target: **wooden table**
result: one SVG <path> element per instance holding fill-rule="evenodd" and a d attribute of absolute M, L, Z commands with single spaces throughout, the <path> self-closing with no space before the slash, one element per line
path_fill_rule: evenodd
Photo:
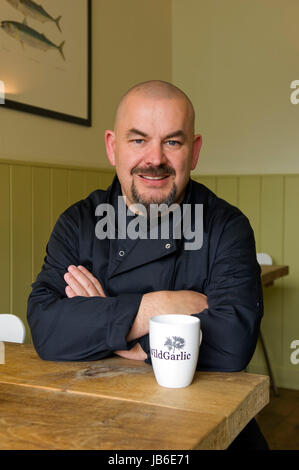
<path fill-rule="evenodd" d="M 196 372 L 192 385 L 182 389 L 166 389 L 157 384 L 153 374 L 152 367 L 140 361 L 131 361 L 115 357 L 93 362 L 53 362 L 40 360 L 32 345 L 5 343 L 5 364 L 0 366 L 0 449 L 50 449 L 102 449 L 117 450 L 134 449 L 138 450 L 177 449 L 225 449 L 246 425 L 269 401 L 269 377 L 242 372 L 226 373 Z"/>
<path fill-rule="evenodd" d="M 275 280 L 289 274 L 289 267 L 286 265 L 261 265 L 261 278 L 262 284 L 265 288 L 266 287 L 273 285 L 274 281 Z"/>

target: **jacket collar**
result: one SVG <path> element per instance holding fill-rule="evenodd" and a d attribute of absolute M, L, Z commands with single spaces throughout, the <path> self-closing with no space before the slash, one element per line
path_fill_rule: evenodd
<path fill-rule="evenodd" d="M 121 187 L 116 175 L 112 184 L 108 191 L 107 197 L 108 203 L 113 205 L 115 212 L 115 234 L 116 238 L 110 241 L 109 255 L 108 274 L 109 278 L 166 256 L 169 256 L 178 250 L 183 240 L 173 238 L 173 229 L 169 229 L 169 238 L 165 239 L 150 239 L 147 232 L 148 239 L 144 239 L 138 238 L 135 240 L 130 239 L 127 235 L 125 239 L 119 239 L 120 232 L 123 232 L 118 225 L 119 205 L 118 197 L 122 196 Z M 182 204 L 188 203 L 190 199 L 192 181 L 190 180 L 187 186 L 185 196 Z M 128 226 L 136 216 L 129 215 L 126 219 L 126 235 Z"/>

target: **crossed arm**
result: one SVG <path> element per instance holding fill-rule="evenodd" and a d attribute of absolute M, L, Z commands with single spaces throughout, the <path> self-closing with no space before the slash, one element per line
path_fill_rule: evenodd
<path fill-rule="evenodd" d="M 148 293 L 143 295 L 139 308 L 131 329 L 127 337 L 127 341 L 131 341 L 139 338 L 145 335 L 149 332 L 149 321 L 152 316 L 164 314 L 184 314 L 189 315 L 198 313 L 207 308 L 208 308 L 207 297 L 203 294 L 194 291 L 182 290 L 180 291 L 160 291 Z M 107 297 L 100 283 L 87 269 L 82 266 L 77 266 L 70 265 L 64 276 L 65 281 L 67 284 L 65 291 L 68 298 L 72 298 L 77 296 L 92 297 L 98 296 L 103 297 Z M 137 343 L 130 351 L 115 351 L 115 354 L 127 359 L 143 360 L 147 357 L 140 345 Z"/>

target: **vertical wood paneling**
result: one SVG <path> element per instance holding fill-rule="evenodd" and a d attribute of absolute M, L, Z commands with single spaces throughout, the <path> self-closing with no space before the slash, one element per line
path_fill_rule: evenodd
<path fill-rule="evenodd" d="M 255 239 L 256 243 L 257 251 L 260 251 L 260 204 L 261 182 L 261 178 L 258 176 L 241 176 L 239 179 L 238 206 L 245 215 L 247 216 L 254 231 Z"/>
<path fill-rule="evenodd" d="M 1 261 L 0 278 L 0 284 L 1 288 L 0 293 L 0 313 L 10 313 L 10 246 L 10 173 L 8 165 L 0 165 L 0 257 Z"/>
<path fill-rule="evenodd" d="M 104 189 L 104 190 L 108 188 L 108 186 L 110 186 L 114 177 L 114 175 L 115 173 L 102 172 L 104 173 L 100 173 L 99 178 L 99 189 Z"/>
<path fill-rule="evenodd" d="M 261 180 L 261 210 L 260 225 L 260 251 L 270 254 L 272 256 L 274 264 L 282 264 L 283 255 L 284 199 L 284 180 L 282 176 L 263 176 Z M 262 323 L 262 331 L 269 355 L 274 363 L 278 365 L 282 365 L 282 319 L 283 315 L 282 308 L 282 300 L 284 279 L 280 279 L 275 282 L 273 286 L 264 288 L 264 315 Z"/>
<path fill-rule="evenodd" d="M 58 218 L 65 209 L 69 206 L 68 189 L 68 171 L 63 169 L 51 169 L 51 177 L 50 181 L 51 187 L 51 195 L 50 193 L 51 201 L 51 227 L 54 226 Z"/>
<path fill-rule="evenodd" d="M 254 231 L 256 246 L 258 251 L 260 251 L 260 209 L 261 179 L 257 176 L 240 176 L 239 180 L 238 197 L 238 206 L 243 213 L 247 216 Z M 254 355 L 250 364 L 250 371 L 256 366 L 264 363 L 264 360 L 260 343 L 258 341 Z"/>
<path fill-rule="evenodd" d="M 70 205 L 75 203 L 79 201 L 84 198 L 85 198 L 84 184 L 84 180 L 83 169 L 82 171 L 78 170 L 70 170 L 68 173 L 68 192 L 69 190 L 68 197 L 69 195 L 68 204 Z"/>
<path fill-rule="evenodd" d="M 33 231 L 32 241 L 33 259 L 33 281 L 41 269 L 41 268 L 45 255 L 46 246 L 49 238 L 51 226 L 50 221 L 50 169 L 46 168 L 33 168 L 33 190 L 32 195 L 33 217 L 33 225 L 32 223 Z"/>
<path fill-rule="evenodd" d="M 284 284 L 283 305 L 283 345 L 284 363 L 294 371 L 294 373 L 299 373 L 299 365 L 292 365 L 290 362 L 290 355 L 292 351 L 289 344 L 294 340 L 299 340 L 299 257 L 298 253 L 299 227 L 299 175 L 285 177 L 285 200 L 284 211 L 285 215 L 284 251 L 284 263 L 290 265 L 290 274 L 286 279 Z"/>
<path fill-rule="evenodd" d="M 100 173 L 98 172 L 85 171 L 84 174 L 84 197 L 86 197 L 93 191 L 99 189 L 99 179 Z"/>
<path fill-rule="evenodd" d="M 284 220 L 284 180 L 283 176 L 263 176 L 261 179 L 261 207 L 260 230 L 260 251 L 268 253 L 273 257 L 274 264 L 282 264 L 283 254 L 283 242 Z"/>
<path fill-rule="evenodd" d="M 32 277 L 32 171 L 30 167 L 16 165 L 11 168 L 12 174 L 11 183 L 12 205 L 11 209 L 12 225 L 11 241 L 12 245 L 12 263 L 11 267 L 12 273 L 12 307 L 11 312 L 20 317 L 24 322 L 26 326 L 27 340 L 30 337 L 26 319 L 27 300 L 31 289 Z"/>
<path fill-rule="evenodd" d="M 210 176 L 196 176 L 192 175 L 192 179 L 202 184 L 215 193 L 217 192 L 217 181 L 216 177 Z"/>
<path fill-rule="evenodd" d="M 217 196 L 224 199 L 231 204 L 235 206 L 239 205 L 238 204 L 238 177 L 228 177 L 224 176 L 226 177 L 217 177 Z"/>

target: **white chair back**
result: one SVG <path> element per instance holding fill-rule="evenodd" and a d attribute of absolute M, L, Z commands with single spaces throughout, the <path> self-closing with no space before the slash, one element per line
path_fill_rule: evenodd
<path fill-rule="evenodd" d="M 24 343 L 26 333 L 24 324 L 20 318 L 15 315 L 11 314 L 0 314 L 0 341 L 12 342 L 19 343 Z"/>
<path fill-rule="evenodd" d="M 260 265 L 272 265 L 273 263 L 272 257 L 268 254 L 264 253 L 257 253 L 257 260 Z"/>

